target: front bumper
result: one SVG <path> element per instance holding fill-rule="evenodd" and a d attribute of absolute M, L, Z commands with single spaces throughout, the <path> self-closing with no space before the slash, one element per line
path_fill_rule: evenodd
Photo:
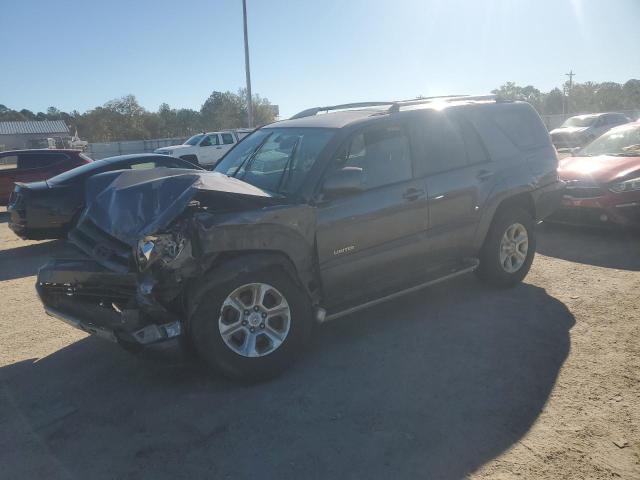
<path fill-rule="evenodd" d="M 632 196 L 627 194 L 621 195 L 612 194 L 595 198 L 575 198 L 567 195 L 563 197 L 561 207 L 548 219 L 553 222 L 581 225 L 613 225 L 636 228 L 640 227 L 640 194 Z"/>
<path fill-rule="evenodd" d="M 52 260 L 39 270 L 36 288 L 47 314 L 86 332 L 117 343 L 144 345 L 158 342 L 179 336 L 182 330 L 180 319 L 162 306 L 148 293 L 140 292 L 136 275 L 132 273 L 117 273 L 106 269 L 92 260 L 79 256 L 76 258 Z"/>

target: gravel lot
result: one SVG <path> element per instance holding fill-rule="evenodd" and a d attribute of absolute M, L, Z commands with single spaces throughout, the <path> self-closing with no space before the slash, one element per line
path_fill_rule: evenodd
<path fill-rule="evenodd" d="M 640 237 L 629 234 L 541 225 L 538 253 L 526 283 L 506 292 L 484 287 L 472 274 L 318 328 L 306 355 L 282 377 L 262 385 L 244 386 L 210 376 L 171 345 L 150 349 L 137 357 L 46 317 L 33 289 L 36 269 L 52 254 L 63 255 L 65 242 L 26 242 L 18 239 L 6 228 L 7 214 L 0 212 L 0 287 L 3 292 L 0 323 L 0 478 L 297 478 L 414 478 L 437 479 L 477 478 L 580 479 L 640 478 Z"/>

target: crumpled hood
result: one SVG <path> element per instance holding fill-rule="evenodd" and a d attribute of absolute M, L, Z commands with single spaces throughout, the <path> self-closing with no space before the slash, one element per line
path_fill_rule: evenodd
<path fill-rule="evenodd" d="M 250 197 L 267 200 L 273 198 L 269 193 L 240 180 L 215 172 L 162 168 L 155 168 L 146 170 L 127 170 L 103 173 L 93 176 L 87 181 L 86 188 L 87 207 L 83 215 L 112 236 L 130 245 L 136 245 L 140 238 L 160 231 L 184 211 L 188 204 L 199 194 L 205 192 L 229 201 L 229 195 L 238 199 Z"/>
<path fill-rule="evenodd" d="M 555 129 L 551 130 L 550 135 L 559 134 L 568 135 L 572 135 L 581 133 L 588 129 L 590 127 L 560 127 Z"/>
<path fill-rule="evenodd" d="M 567 157 L 559 161 L 558 174 L 562 180 L 588 179 L 600 183 L 608 183 L 618 179 L 622 179 L 631 174 L 635 171 L 640 173 L 640 157 L 610 156 L 612 155 L 601 155 L 590 157 L 586 156 L 582 157 Z"/>

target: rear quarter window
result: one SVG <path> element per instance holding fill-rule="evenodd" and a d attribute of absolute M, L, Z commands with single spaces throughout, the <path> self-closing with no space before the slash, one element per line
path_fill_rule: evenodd
<path fill-rule="evenodd" d="M 518 148 L 526 149 L 541 146 L 546 146 L 549 142 L 548 134 L 537 114 L 530 109 L 524 108 L 497 108 L 492 112 L 491 117 L 498 127 Z"/>

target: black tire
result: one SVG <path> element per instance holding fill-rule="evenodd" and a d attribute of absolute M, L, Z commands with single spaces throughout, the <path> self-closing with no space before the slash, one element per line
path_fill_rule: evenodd
<path fill-rule="evenodd" d="M 186 155 L 179 158 L 181 159 L 197 166 L 201 166 L 200 165 L 199 161 L 196 155 Z"/>
<path fill-rule="evenodd" d="M 297 355 L 310 336 L 312 325 L 311 307 L 307 295 L 284 271 L 278 268 L 268 268 L 254 271 L 244 270 L 229 280 L 218 281 L 215 270 L 204 279 L 204 293 L 199 304 L 194 306 L 189 322 L 191 339 L 199 357 L 210 366 L 229 378 L 248 381 L 260 381 L 274 377 L 290 366 Z M 291 311 L 289 332 L 280 346 L 272 352 L 260 357 L 247 357 L 235 352 L 224 342 L 218 326 L 218 321 L 223 303 L 228 295 L 236 289 L 249 283 L 262 283 L 270 285 L 283 294 Z"/>
<path fill-rule="evenodd" d="M 476 272 L 481 279 L 495 286 L 502 287 L 512 287 L 521 282 L 528 273 L 535 254 L 536 244 L 535 222 L 530 213 L 519 207 L 507 207 L 499 210 L 494 218 L 480 253 L 480 265 Z M 500 251 L 502 238 L 508 228 L 515 224 L 520 224 L 526 229 L 528 240 L 528 247 L 525 259 L 521 266 L 514 272 L 508 272 L 500 261 Z"/>

